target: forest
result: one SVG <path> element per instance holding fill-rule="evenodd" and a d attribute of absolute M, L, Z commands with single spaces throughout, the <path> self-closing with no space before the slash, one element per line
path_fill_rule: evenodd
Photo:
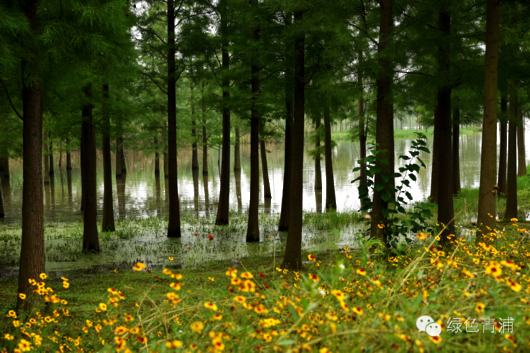
<path fill-rule="evenodd" d="M 523 0 L 349 0 L 326 1 L 312 0 L 3 0 L 0 4 L 0 316 L 0 352 L 51 351 L 278 351 L 282 352 L 431 351 L 442 349 L 477 352 L 496 347 L 505 351 L 520 351 L 529 345 L 528 282 L 530 182 L 526 156 L 526 121 L 530 114 L 530 70 L 529 3 Z M 472 340 L 462 332 L 479 332 Z"/>

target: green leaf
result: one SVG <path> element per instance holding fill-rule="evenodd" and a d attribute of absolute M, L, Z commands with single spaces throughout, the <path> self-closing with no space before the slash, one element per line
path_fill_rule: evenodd
<path fill-rule="evenodd" d="M 299 319 L 299 317 L 298 313 L 295 308 L 291 305 L 287 306 L 289 307 L 289 311 L 290 311 L 293 317 L 295 322 Z"/>
<path fill-rule="evenodd" d="M 375 186 L 377 191 L 380 191 L 384 189 L 385 188 L 385 184 L 378 182 L 377 182 Z"/>

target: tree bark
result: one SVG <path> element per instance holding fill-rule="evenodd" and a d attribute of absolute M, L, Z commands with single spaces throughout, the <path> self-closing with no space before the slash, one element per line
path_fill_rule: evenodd
<path fill-rule="evenodd" d="M 235 136 L 234 155 L 234 171 L 241 170 L 241 166 L 240 147 L 240 131 L 239 127 L 235 127 Z"/>
<path fill-rule="evenodd" d="M 321 127 L 321 121 L 319 116 L 316 121 L 315 130 L 315 153 L 316 151 L 315 158 L 315 183 L 314 190 L 322 190 L 322 182 L 321 161 L 321 153 L 320 155 L 321 143 L 320 133 Z"/>
<path fill-rule="evenodd" d="M 501 99 L 501 110 L 502 114 L 500 119 L 500 152 L 499 161 L 498 180 L 497 184 L 499 188 L 498 190 L 499 196 L 506 196 L 507 191 L 506 188 L 507 156 L 507 122 L 506 118 L 507 112 L 507 98 L 506 94 L 502 94 Z"/>
<path fill-rule="evenodd" d="M 71 157 L 71 152 L 68 146 L 67 150 L 66 151 L 66 169 L 68 170 L 72 170 Z M 69 145 L 70 141 L 68 138 L 67 143 L 67 145 Z"/>
<path fill-rule="evenodd" d="M 450 235 L 455 233 L 455 229 L 453 220 L 454 216 L 453 193 L 454 189 L 453 182 L 453 157 L 451 151 L 448 153 L 443 153 L 439 150 L 438 157 L 439 166 L 438 173 L 438 222 L 442 226 L 447 226 L 440 235 L 442 247 L 450 244 Z M 434 133 L 439 142 L 439 147 L 445 146 L 445 149 L 452 144 L 451 138 L 452 133 L 451 128 L 452 123 L 451 118 L 451 88 L 447 82 L 444 85 L 438 88 L 437 101 L 438 99 L 438 115 L 435 121 L 435 126 Z M 442 31 L 444 39 L 438 47 L 438 64 L 440 74 L 444 74 L 448 75 L 450 71 L 450 51 L 451 49 L 449 41 L 450 35 L 450 14 L 448 9 L 443 9 L 439 14 L 438 28 Z"/>
<path fill-rule="evenodd" d="M 364 102 L 364 90 L 361 70 L 359 68 L 358 73 L 358 78 L 359 90 L 360 94 L 358 104 L 359 126 L 360 155 L 360 161 L 361 159 L 360 168 L 360 185 L 367 185 L 367 178 L 366 163 L 363 161 L 366 157 L 366 150 L 367 134 L 365 129 Z M 362 51 L 360 51 L 359 54 L 360 59 L 359 60 L 361 63 L 362 59 Z"/>
<path fill-rule="evenodd" d="M 208 174 L 208 141 L 206 123 L 206 111 L 204 93 L 204 87 L 205 85 L 203 80 L 202 85 L 202 92 L 201 90 L 202 98 L 202 113 L 203 123 L 202 128 L 203 150 L 203 161 L 202 159 L 203 165 L 203 176 Z"/>
<path fill-rule="evenodd" d="M 17 310 L 23 309 L 27 312 L 41 301 L 38 295 L 34 294 L 29 279 L 39 280 L 39 274 L 45 272 L 44 232 L 43 217 L 43 191 L 42 168 L 42 133 L 43 117 L 42 112 L 43 90 L 40 75 L 30 71 L 33 67 L 30 62 L 22 60 L 22 70 L 24 75 L 32 79 L 22 81 L 24 85 L 22 94 L 23 104 L 23 169 L 22 230 L 21 249 L 19 265 L 18 292 L 28 295 L 24 301 L 17 295 Z M 22 6 L 25 15 L 28 20 L 31 32 L 35 36 L 38 30 L 37 23 L 37 0 L 27 0 Z M 38 60 L 38 54 L 37 49 L 32 49 L 29 53 L 33 57 L 29 59 Z"/>
<path fill-rule="evenodd" d="M 393 0 L 381 0 L 380 5 L 380 26 L 378 48 L 378 62 L 380 69 L 376 82 L 377 91 L 376 98 L 377 110 L 376 133 L 376 142 L 378 145 L 378 149 L 387 151 L 380 154 L 377 156 L 388 159 L 389 163 L 383 163 L 379 161 L 375 164 L 381 169 L 381 173 L 375 174 L 375 184 L 384 185 L 380 190 L 374 188 L 373 202 L 371 220 L 371 237 L 382 239 L 388 248 L 389 240 L 379 225 L 386 227 L 387 223 L 388 202 L 390 199 L 386 193 L 391 192 L 392 182 L 385 183 L 382 177 L 383 174 L 390 178 L 393 173 L 394 167 L 393 120 L 393 104 L 391 100 L 392 68 L 391 59 L 385 51 L 390 44 L 393 19 L 392 16 L 392 10 Z"/>
<path fill-rule="evenodd" d="M 190 83 L 191 101 L 191 106 L 192 128 L 192 170 L 199 170 L 198 155 L 198 147 L 197 140 L 195 115 L 193 97 L 193 88 L 194 90 L 193 82 Z"/>
<path fill-rule="evenodd" d="M 236 194 L 238 206 L 238 213 L 241 214 L 243 210 L 242 208 L 242 204 L 241 185 L 241 171 L 239 170 L 235 170 L 234 173 L 236 185 Z"/>
<path fill-rule="evenodd" d="M 251 152 L 250 156 L 251 162 L 250 191 L 249 212 L 246 239 L 247 242 L 259 242 L 259 222 L 258 218 L 259 202 L 259 161 L 260 139 L 260 120 L 259 103 L 260 87 L 259 74 L 258 57 L 255 50 L 252 58 L 251 69 L 252 76 L 251 81 L 252 94 L 251 105 Z M 259 43 L 259 24 L 253 30 L 252 37 L 255 44 Z M 251 5 L 254 10 L 257 6 L 257 0 L 251 0 Z"/>
<path fill-rule="evenodd" d="M 524 137 L 524 122 L 521 110 L 519 107 L 518 112 L 518 124 L 517 131 L 518 161 L 518 172 L 517 176 L 521 177 L 527 175 L 526 170 L 525 144 Z"/>
<path fill-rule="evenodd" d="M 50 169 L 49 168 L 49 161 L 48 156 L 49 150 L 48 146 L 47 141 L 45 138 L 43 143 L 45 152 L 44 163 L 44 185 L 49 185 L 49 181 L 50 179 L 49 174 Z"/>
<path fill-rule="evenodd" d="M 158 140 L 155 132 L 154 141 L 154 145 L 156 149 L 154 163 L 154 170 L 155 176 L 159 176 L 160 172 L 160 155 L 158 151 L 159 146 L 158 145 Z"/>
<path fill-rule="evenodd" d="M 326 202 L 325 206 L 326 210 L 334 209 L 335 211 L 337 208 L 335 190 L 332 157 L 332 151 L 331 128 L 331 122 L 329 102 L 326 102 L 324 106 L 324 114 L 325 136 L 325 161 L 326 183 Z"/>
<path fill-rule="evenodd" d="M 510 114 L 508 142 L 508 159 L 507 182 L 507 192 L 505 218 L 507 219 L 518 218 L 517 186 L 517 124 L 517 112 L 518 98 L 516 88 L 512 86 L 512 90 L 510 94 Z"/>
<path fill-rule="evenodd" d="M 261 160 L 263 177 L 264 193 L 264 199 L 268 199 L 272 198 L 268 170 L 265 139 L 263 135 L 264 129 L 264 123 L 260 113 L 259 123 L 260 145 Z"/>
<path fill-rule="evenodd" d="M 120 157 L 121 164 L 121 168 L 122 174 L 127 173 L 126 163 L 125 160 L 123 143 L 124 139 L 122 134 L 120 137 L 120 149 L 121 159 Z"/>
<path fill-rule="evenodd" d="M 118 137 L 116 137 L 116 142 L 115 140 L 116 147 L 115 151 L 116 165 L 116 177 L 118 178 L 122 176 L 122 170 L 121 166 L 122 162 L 121 161 L 122 155 L 120 152 L 120 138 Z M 117 122 L 117 129 L 119 125 Z"/>
<path fill-rule="evenodd" d="M 433 146 L 432 157 L 431 180 L 431 191 L 430 198 L 431 202 L 438 203 L 438 191 L 439 157 L 440 143 L 437 135 L 433 133 Z M 434 116 L 434 121 L 438 121 L 439 109 L 438 104 L 435 109 Z"/>
<path fill-rule="evenodd" d="M 219 201 L 215 225 L 229 225 L 229 203 L 230 175 L 229 171 L 230 167 L 230 115 L 229 102 L 230 98 L 229 87 L 230 82 L 228 76 L 230 65 L 229 61 L 228 42 L 228 7 L 226 0 L 222 0 L 221 28 L 222 44 L 222 69 L 223 73 L 222 84 L 223 97 L 222 118 L 222 160 L 220 182 L 220 190 Z"/>
<path fill-rule="evenodd" d="M 279 231 L 287 231 L 289 228 L 289 217 L 291 188 L 290 190 L 292 171 L 292 155 L 293 105 L 293 100 L 292 71 L 291 67 L 288 66 L 285 74 L 285 104 L 286 108 L 285 115 L 285 143 L 284 166 L 284 176 L 282 194 L 281 214 L 280 215 Z M 290 13 L 286 16 L 289 20 L 286 24 L 290 25 L 290 19 L 292 15 Z"/>
<path fill-rule="evenodd" d="M 176 77 L 175 48 L 175 15 L 174 0 L 167 0 L 167 19 L 168 41 L 168 86 L 167 90 L 168 96 L 168 152 L 169 162 L 168 160 L 169 180 L 169 212 L 168 237 L 181 237 L 180 212 L 178 192 L 177 165 L 177 140 L 176 131 L 177 127 L 176 120 Z"/>
<path fill-rule="evenodd" d="M 167 147 L 166 132 L 167 127 L 166 126 L 165 121 L 162 127 L 162 139 L 163 155 L 164 159 L 163 163 L 164 173 L 164 178 L 167 179 L 169 178 L 168 159 Z"/>
<path fill-rule="evenodd" d="M 453 108 L 453 151 L 452 149 L 453 156 L 453 194 L 457 194 L 461 191 L 460 172 L 460 166 L 459 168 L 460 160 L 459 156 L 460 152 L 459 138 L 460 124 L 460 110 L 457 108 Z"/>
<path fill-rule="evenodd" d="M 3 178 L 7 180 L 10 179 L 10 172 L 9 161 L 9 157 L 5 157 L 3 161 Z"/>
<path fill-rule="evenodd" d="M 96 174 L 96 151 L 95 130 L 93 122 L 92 110 L 94 106 L 90 103 L 86 103 L 82 110 L 82 157 L 83 191 L 85 201 L 83 217 L 83 251 L 94 251 L 99 252 L 100 250 L 97 226 L 97 197 Z M 88 83 L 83 89 L 86 98 L 90 99 L 92 95 L 92 90 L 91 83 Z"/>
<path fill-rule="evenodd" d="M 110 137 L 110 120 L 108 114 L 106 103 L 103 108 L 103 137 L 102 146 L 103 158 L 104 180 L 104 196 L 102 226 L 102 231 L 115 231 L 115 227 L 113 205 L 112 182 L 111 150 Z M 103 84 L 103 97 L 106 102 L 109 98 L 109 84 Z"/>
<path fill-rule="evenodd" d="M 81 200 L 80 211 L 83 212 L 85 208 L 86 193 L 86 189 L 85 182 L 86 179 L 83 172 L 83 158 L 84 148 L 83 137 L 81 134 L 80 143 L 80 173 L 82 189 L 81 190 Z"/>
<path fill-rule="evenodd" d="M 497 146 L 496 142 L 497 106 L 497 72 L 499 37 L 499 14 L 500 2 L 497 0 L 487 0 L 486 29 L 486 43 L 484 85 L 484 108 L 481 153 L 481 164 L 479 193 L 478 216 L 478 222 L 481 231 L 477 232 L 476 239 L 477 243 L 485 240 L 485 234 L 492 232 L 495 226 L 495 220 L 496 198 L 492 191 L 495 185 L 496 174 L 496 160 Z"/>
<path fill-rule="evenodd" d="M 49 173 L 50 175 L 54 175 L 54 168 L 53 149 L 53 142 L 51 132 L 48 133 L 49 143 Z"/>
<path fill-rule="evenodd" d="M 301 252 L 302 238 L 303 204 L 303 167 L 304 145 L 304 136 L 305 94 L 305 34 L 301 32 L 297 36 L 294 43 L 294 113 L 293 134 L 291 182 L 290 190 L 291 194 L 289 217 L 289 230 L 287 238 L 286 247 L 282 268 L 294 269 L 298 270 L 302 268 Z M 301 27 L 303 20 L 303 11 L 299 10 L 294 12 L 294 26 Z"/>

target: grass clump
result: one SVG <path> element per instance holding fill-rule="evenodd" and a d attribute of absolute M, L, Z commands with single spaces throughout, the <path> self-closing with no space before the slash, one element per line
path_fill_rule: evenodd
<path fill-rule="evenodd" d="M 527 298 L 530 291 L 527 263 L 530 252 L 527 230 L 517 223 L 490 233 L 487 243 L 474 244 L 472 231 L 461 237 L 452 237 L 450 249 L 440 249 L 436 235 L 430 238 L 421 232 L 412 246 L 399 256 L 384 258 L 381 246 L 376 240 L 367 240 L 359 252 L 344 248 L 336 252 L 304 254 L 304 270 L 297 272 L 277 267 L 267 258 L 248 259 L 228 265 L 215 263 L 207 269 L 185 270 L 172 268 L 173 257 L 169 257 L 164 270 L 152 270 L 143 263 L 137 263 L 130 272 L 117 271 L 69 279 L 58 273 L 46 273 L 34 283 L 47 307 L 26 315 L 5 307 L 0 329 L 4 336 L 0 343 L 1 351 L 121 351 L 245 352 L 256 351 L 279 352 L 335 352 L 426 351 L 479 352 L 492 349 L 509 351 L 526 350 L 530 339 Z M 424 315 L 431 316 L 442 328 L 441 336 L 431 337 L 416 327 L 416 319 Z M 6 296 L 16 297 L 16 283 L 1 282 Z M 462 333 L 454 332 L 457 322 Z M 480 328 L 480 333 L 470 333 L 476 327 Z"/>

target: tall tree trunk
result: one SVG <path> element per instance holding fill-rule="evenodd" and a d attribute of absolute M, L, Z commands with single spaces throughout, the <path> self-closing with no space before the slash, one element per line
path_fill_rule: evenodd
<path fill-rule="evenodd" d="M 66 152 L 66 169 L 68 170 L 72 170 L 71 157 L 71 151 L 69 145 L 70 141 L 71 140 L 67 139 L 67 147 L 68 145 Z"/>
<path fill-rule="evenodd" d="M 53 149 L 53 143 L 52 136 L 51 132 L 48 133 L 49 143 L 49 173 L 50 175 L 54 175 L 54 168 Z"/>
<path fill-rule="evenodd" d="M 177 127 L 176 120 L 176 75 L 175 52 L 175 15 L 174 0 L 167 0 L 167 19 L 168 41 L 168 86 L 167 90 L 168 96 L 168 152 L 169 162 L 168 160 L 169 180 L 169 212 L 168 237 L 181 237 L 180 212 L 178 190 L 177 167 L 177 138 L 176 131 Z"/>
<path fill-rule="evenodd" d="M 460 126 L 460 110 L 456 107 L 453 111 L 453 151 L 452 149 L 453 156 L 453 194 L 457 194 L 461 191 L 460 172 L 460 160 L 459 156 L 460 152 L 459 136 Z"/>
<path fill-rule="evenodd" d="M 433 147 L 432 156 L 431 179 L 431 191 L 430 198 L 431 202 L 438 202 L 438 185 L 439 163 L 439 157 L 440 143 L 437 135 L 433 133 Z M 434 116 L 434 120 L 437 121 L 439 120 L 439 106 L 437 105 L 435 109 Z"/>
<path fill-rule="evenodd" d="M 0 219 L 3 219 L 5 215 L 3 201 L 2 195 L 2 191 L 0 189 Z"/>
<path fill-rule="evenodd" d="M 44 232 L 43 217 L 43 191 L 42 168 L 42 133 L 43 117 L 42 112 L 43 90 L 40 75 L 30 71 L 33 67 L 32 63 L 22 60 L 22 69 L 24 76 L 31 80 L 22 80 L 24 85 L 22 94 L 23 104 L 23 168 L 22 233 L 18 285 L 17 293 L 23 293 L 28 296 L 24 301 L 17 295 L 17 310 L 23 309 L 27 312 L 41 300 L 32 291 L 32 287 L 28 279 L 38 279 L 40 274 L 45 272 Z M 28 20 L 32 34 L 36 35 L 38 31 L 37 20 L 37 0 L 28 0 L 21 5 L 25 15 Z M 28 59 L 38 60 L 38 51 L 34 49 L 28 53 L 32 56 Z"/>
<path fill-rule="evenodd" d="M 193 82 L 190 83 L 191 100 L 191 104 L 192 128 L 192 170 L 199 170 L 198 155 L 198 147 L 197 140 L 195 115 L 193 97 L 193 88 L 194 90 Z"/>
<path fill-rule="evenodd" d="M 58 165 L 60 169 L 62 168 L 60 168 L 62 165 L 62 139 L 59 143 L 59 156 Z"/>
<path fill-rule="evenodd" d="M 322 183 L 321 160 L 321 156 L 320 152 L 321 148 L 321 121 L 319 116 L 316 121 L 315 130 L 315 152 L 316 150 L 315 159 L 315 181 L 314 190 L 322 190 Z"/>
<path fill-rule="evenodd" d="M 103 137 L 102 146 L 103 158 L 104 180 L 104 196 L 102 226 L 102 231 L 115 231 L 115 227 L 113 205 L 112 182 L 111 150 L 110 135 L 110 122 L 107 104 L 105 104 L 103 108 Z M 103 97 L 106 102 L 109 98 L 109 84 L 103 84 Z"/>
<path fill-rule="evenodd" d="M 83 137 L 81 134 L 80 143 L 80 173 L 82 189 L 81 190 L 81 200 L 80 211 L 84 212 L 85 206 L 86 194 L 86 190 L 85 181 L 86 179 L 83 172 L 83 158 L 84 148 Z"/>
<path fill-rule="evenodd" d="M 229 203 L 230 175 L 229 171 L 230 167 L 230 117 L 229 102 L 230 98 L 229 87 L 230 82 L 228 76 L 230 65 L 229 61 L 228 42 L 228 6 L 225 0 L 220 0 L 223 1 L 221 19 L 222 53 L 222 69 L 223 73 L 222 84 L 223 97 L 222 118 L 222 159 L 219 201 L 215 225 L 229 225 Z"/>
<path fill-rule="evenodd" d="M 324 106 L 324 114 L 325 136 L 325 161 L 326 183 L 326 202 L 325 206 L 326 210 L 334 209 L 335 211 L 337 208 L 335 190 L 333 169 L 332 158 L 332 151 L 331 128 L 331 122 L 329 102 L 326 102 Z"/>
<path fill-rule="evenodd" d="M 454 189 L 453 182 L 453 158 L 452 153 L 442 153 L 439 151 L 438 159 L 439 163 L 438 182 L 438 223 L 447 226 L 441 235 L 441 242 L 443 246 L 449 245 L 450 235 L 455 233 L 455 229 L 453 220 L 454 216 L 453 193 Z M 438 120 L 435 120 L 435 126 L 434 133 L 439 142 L 439 146 L 451 146 L 452 129 L 451 112 L 451 88 L 447 82 L 443 86 L 438 88 L 437 101 L 438 99 Z M 451 49 L 449 41 L 450 33 L 450 14 L 448 9 L 443 9 L 439 14 L 438 28 L 443 32 L 444 39 L 438 47 L 438 64 L 440 74 L 448 75 L 450 71 L 450 51 Z"/>
<path fill-rule="evenodd" d="M 508 144 L 508 159 L 507 182 L 507 192 L 506 205 L 505 218 L 509 219 L 518 217 L 517 186 L 517 124 L 517 112 L 518 98 L 516 88 L 512 86 L 512 90 L 510 93 L 510 114 Z"/>
<path fill-rule="evenodd" d="M 303 167 L 304 145 L 304 136 L 305 92 L 305 34 L 301 31 L 296 38 L 294 44 L 294 113 L 293 134 L 291 182 L 290 190 L 291 194 L 289 217 L 289 228 L 284 259 L 281 267 L 291 269 L 301 269 L 302 265 L 301 255 L 302 235 L 303 207 Z M 294 12 L 294 26 L 301 27 L 303 20 L 303 11 L 299 10 Z"/>
<path fill-rule="evenodd" d="M 206 216 L 209 217 L 210 208 L 209 201 L 209 195 L 208 178 L 208 174 L 203 174 L 203 180 L 204 192 L 205 204 L 206 212 Z"/>
<path fill-rule="evenodd" d="M 9 178 L 10 180 L 10 172 L 9 161 L 9 157 L 5 157 L 3 161 L 3 178 L 8 180 Z"/>
<path fill-rule="evenodd" d="M 241 166 L 240 147 L 240 131 L 239 127 L 235 127 L 235 136 L 234 155 L 234 171 L 241 170 Z"/>
<path fill-rule="evenodd" d="M 92 111 L 93 107 L 91 103 L 86 103 L 82 110 L 82 157 L 83 189 L 85 201 L 83 217 L 83 251 L 100 251 L 97 226 L 97 197 L 96 174 L 96 150 L 95 129 L 93 123 Z M 83 89 L 85 95 L 89 100 L 92 95 L 92 90 L 91 83 L 88 83 Z"/>
<path fill-rule="evenodd" d="M 163 155 L 164 159 L 163 163 L 164 173 L 164 178 L 167 179 L 169 178 L 168 159 L 167 147 L 166 136 L 166 130 L 167 128 L 165 122 L 164 123 L 162 127 L 162 139 Z"/>
<path fill-rule="evenodd" d="M 154 141 L 154 145 L 156 149 L 154 163 L 154 170 L 155 176 L 158 176 L 160 173 L 160 155 L 158 151 L 159 146 L 158 145 L 158 140 L 155 132 Z"/>
<path fill-rule="evenodd" d="M 292 143 L 293 135 L 292 137 L 293 123 L 293 97 L 292 74 L 292 70 L 290 66 L 287 66 L 285 76 L 285 105 L 286 109 L 285 114 L 285 142 L 284 165 L 284 176 L 282 194 L 281 212 L 280 216 L 279 231 L 287 231 L 289 228 L 289 217 L 291 188 L 290 190 L 292 175 Z M 290 25 L 291 14 L 290 13 L 285 16 L 289 19 L 286 24 Z M 290 59 L 286 61 L 290 64 Z"/>
<path fill-rule="evenodd" d="M 235 170 L 234 173 L 236 185 L 236 194 L 238 206 L 238 213 L 241 214 L 243 210 L 242 208 L 242 204 L 241 185 L 241 171 L 239 170 Z"/>
<path fill-rule="evenodd" d="M 383 199 L 383 195 L 389 192 L 392 193 L 392 182 L 385 183 L 382 177 L 384 174 L 389 179 L 393 173 L 394 167 L 393 120 L 393 104 L 391 100 L 392 68 L 391 59 L 385 51 L 390 44 L 393 19 L 392 16 L 392 10 L 393 0 L 380 0 L 380 26 L 378 48 L 378 62 L 380 69 L 376 82 L 377 91 L 376 98 L 377 110 L 376 133 L 376 141 L 378 149 L 387 150 L 377 156 L 385 158 L 390 162 L 388 164 L 377 162 L 376 165 L 380 168 L 382 172 L 375 175 L 375 183 L 385 185 L 381 190 L 374 188 L 371 221 L 371 237 L 376 238 L 383 239 L 387 247 L 389 241 L 386 237 L 384 232 L 378 225 L 386 227 L 387 221 L 388 199 Z"/>
<path fill-rule="evenodd" d="M 259 242 L 259 222 L 258 218 L 259 200 L 259 175 L 260 125 L 259 99 L 260 89 L 258 57 L 255 51 L 252 58 L 251 69 L 252 76 L 251 83 L 252 92 L 251 107 L 251 151 L 250 155 L 251 163 L 250 188 L 250 197 L 248 215 L 249 213 L 246 238 L 246 242 Z M 253 40 L 257 47 L 259 40 L 259 24 L 253 30 Z M 255 11 L 257 6 L 257 0 L 251 0 L 251 6 Z"/>
<path fill-rule="evenodd" d="M 358 104 L 359 126 L 360 155 L 360 161 L 361 159 L 360 168 L 360 185 L 367 185 L 367 178 L 366 163 L 363 161 L 366 157 L 366 147 L 367 137 L 365 125 L 364 106 L 364 90 L 361 70 L 359 68 L 358 73 L 359 94 L 360 93 Z M 359 53 L 359 61 L 362 62 L 362 50 Z"/>
<path fill-rule="evenodd" d="M 116 147 L 115 151 L 116 165 L 116 177 L 118 178 L 122 176 L 122 170 L 121 166 L 122 162 L 121 161 L 122 155 L 120 152 L 120 138 L 118 137 L 116 137 L 116 142 L 115 140 Z M 117 123 L 117 129 L 118 127 L 119 123 L 118 125 Z"/>
<path fill-rule="evenodd" d="M 50 169 L 49 168 L 49 161 L 48 156 L 49 150 L 48 146 L 47 139 L 44 139 L 44 149 L 45 153 L 44 160 L 44 185 L 49 185 L 49 181 L 50 179 L 49 174 Z"/>
<path fill-rule="evenodd" d="M 262 169 L 263 178 L 264 192 L 264 199 L 268 199 L 272 198 L 268 170 L 265 139 L 263 135 L 264 129 L 264 123 L 260 113 L 259 124 L 260 142 L 260 149 Z"/>
<path fill-rule="evenodd" d="M 518 172 L 517 176 L 521 177 L 527 175 L 526 170 L 525 142 L 524 139 L 524 120 L 522 114 L 521 107 L 518 110 L 518 119 L 517 138 L 518 154 L 517 152 L 518 158 Z"/>
<path fill-rule="evenodd" d="M 201 94 L 202 96 L 202 103 L 201 101 L 202 109 L 202 117 L 203 123 L 202 127 L 203 151 L 203 155 L 202 159 L 203 165 L 203 176 L 208 174 L 208 144 L 207 146 L 208 139 L 206 125 L 206 111 L 204 93 L 204 88 L 205 84 L 203 79 L 202 86 Z"/>
<path fill-rule="evenodd" d="M 120 157 L 121 164 L 121 168 L 122 174 L 127 173 L 127 171 L 125 159 L 123 143 L 124 139 L 122 134 L 122 136 L 120 136 L 120 149 L 121 159 Z"/>
<path fill-rule="evenodd" d="M 500 149 L 498 177 L 498 191 L 500 196 L 506 196 L 506 189 L 507 155 L 507 122 L 506 118 L 507 112 L 507 96 L 503 93 L 501 97 L 501 110 L 502 114 L 500 119 Z"/>
<path fill-rule="evenodd" d="M 491 192 L 494 188 L 496 176 L 496 161 L 497 145 L 496 140 L 497 110 L 497 72 L 499 37 L 499 14 L 500 2 L 497 0 L 487 0 L 486 27 L 486 43 L 484 85 L 484 109 L 482 133 L 483 138 L 481 146 L 481 160 L 478 215 L 478 221 L 481 231 L 477 233 L 476 242 L 484 241 L 486 237 L 484 235 L 490 233 L 495 228 L 495 219 L 496 199 L 495 195 Z"/>

